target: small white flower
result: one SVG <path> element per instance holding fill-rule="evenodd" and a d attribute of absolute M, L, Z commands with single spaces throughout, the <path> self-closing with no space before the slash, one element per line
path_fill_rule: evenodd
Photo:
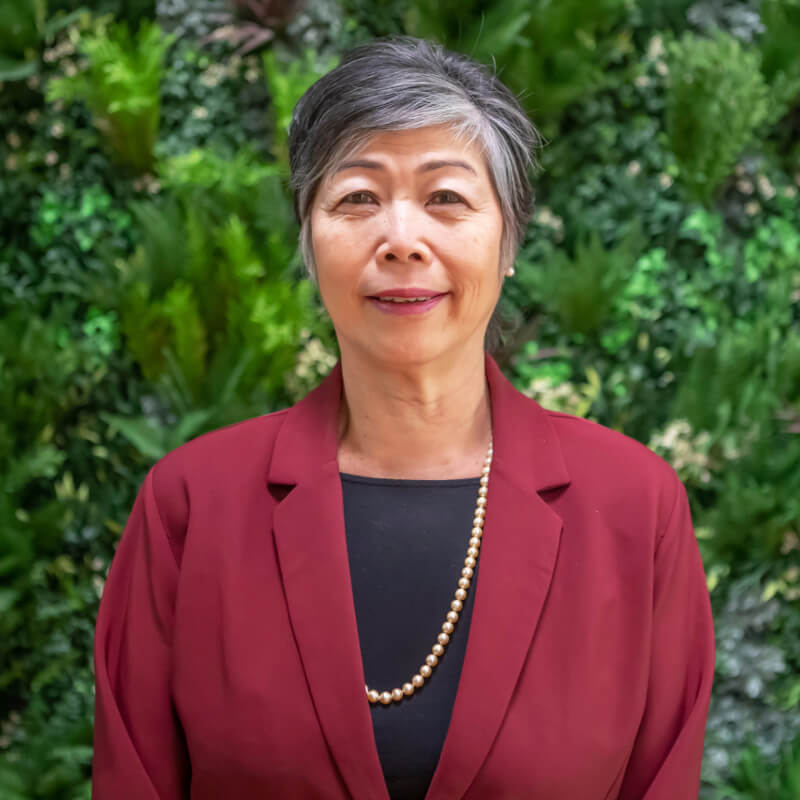
<path fill-rule="evenodd" d="M 26 117 L 26 121 L 31 125 L 35 125 L 39 119 L 41 113 L 36 109 L 32 109 L 34 110 L 29 111 Z"/>
<path fill-rule="evenodd" d="M 642 88 L 646 87 L 650 84 L 650 80 L 649 76 L 645 75 L 640 75 L 635 78 L 634 83 L 638 88 Z"/>
<path fill-rule="evenodd" d="M 51 135 L 55 138 L 61 138 L 64 133 L 64 126 L 61 122 L 56 122 L 51 126 L 50 131 Z"/>
<path fill-rule="evenodd" d="M 252 83 L 258 80 L 259 76 L 259 71 L 255 68 L 248 68 L 243 75 L 248 82 Z"/>
<path fill-rule="evenodd" d="M 641 170 L 641 164 L 636 160 L 629 162 L 626 172 L 631 176 L 635 176 L 639 174 Z"/>
<path fill-rule="evenodd" d="M 748 195 L 752 194 L 754 188 L 753 184 L 748 178 L 743 178 L 738 180 L 736 184 L 737 189 L 742 193 Z"/>
<path fill-rule="evenodd" d="M 57 152 L 51 150 L 46 153 L 45 158 L 45 163 L 49 166 L 53 166 L 58 163 L 59 157 Z"/>
<path fill-rule="evenodd" d="M 758 201 L 752 200 L 747 203 L 745 207 L 745 211 L 749 216 L 753 216 L 761 210 L 761 206 Z"/>
<path fill-rule="evenodd" d="M 220 64 L 212 64 L 204 71 L 200 78 L 201 83 L 210 88 L 216 87 L 227 75 L 225 66 Z"/>
<path fill-rule="evenodd" d="M 797 190 L 794 186 L 788 185 L 782 190 L 782 195 L 788 198 L 794 198 L 797 194 Z"/>
<path fill-rule="evenodd" d="M 6 139 L 9 145 L 12 149 L 16 149 L 20 147 L 21 143 L 21 138 L 16 132 L 12 131 L 7 134 Z"/>
<path fill-rule="evenodd" d="M 17 156 L 11 153 L 5 160 L 5 166 L 7 170 L 12 171 L 16 170 L 19 164 Z"/>
<path fill-rule="evenodd" d="M 658 61 L 655 66 L 656 72 L 663 77 L 668 75 L 669 71 L 667 64 L 663 61 Z"/>
<path fill-rule="evenodd" d="M 795 549 L 800 549 L 800 539 L 795 531 L 789 530 L 785 532 L 781 550 L 782 554 L 787 554 Z"/>
<path fill-rule="evenodd" d="M 769 199 L 775 196 L 776 192 L 774 187 L 767 177 L 763 175 L 759 175 L 757 179 L 757 183 L 759 191 L 764 198 Z"/>
<path fill-rule="evenodd" d="M 201 106 L 196 106 L 192 111 L 192 116 L 196 119 L 206 119 L 208 116 L 208 111 L 205 107 Z"/>
<path fill-rule="evenodd" d="M 656 59 L 663 55 L 665 51 L 664 49 L 663 40 L 661 36 L 656 35 L 651 38 L 648 44 L 647 53 L 648 58 L 652 59 Z"/>
<path fill-rule="evenodd" d="M 670 187 L 673 183 L 673 178 L 669 174 L 665 173 L 660 173 L 658 177 L 660 186 L 665 189 Z"/>

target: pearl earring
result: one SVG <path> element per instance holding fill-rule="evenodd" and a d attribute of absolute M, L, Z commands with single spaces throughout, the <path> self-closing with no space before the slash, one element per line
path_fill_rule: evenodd
<path fill-rule="evenodd" d="M 509 267 L 506 273 L 507 276 L 513 276 L 515 272 L 514 267 Z"/>

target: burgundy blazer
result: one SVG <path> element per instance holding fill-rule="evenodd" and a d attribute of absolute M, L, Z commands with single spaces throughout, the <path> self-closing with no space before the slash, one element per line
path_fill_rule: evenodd
<path fill-rule="evenodd" d="M 93 778 L 93 800 L 262 799 L 388 800 L 367 699 L 348 563 L 337 452 L 337 418 L 342 382 L 339 364 L 324 382 L 295 406 L 209 432 L 173 450 L 152 467 L 141 486 L 109 571 L 97 619 L 95 642 L 96 696 Z M 710 601 L 685 489 L 670 465 L 638 441 L 588 420 L 548 410 L 516 390 L 487 355 L 494 452 L 473 616 L 449 729 L 426 800 L 696 800 L 716 654 Z"/>

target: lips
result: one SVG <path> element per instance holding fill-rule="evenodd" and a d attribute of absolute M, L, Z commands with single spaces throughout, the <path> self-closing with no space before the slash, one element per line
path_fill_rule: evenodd
<path fill-rule="evenodd" d="M 382 302 L 403 303 L 414 303 L 423 302 L 440 295 L 434 294 L 425 296 L 404 298 L 391 296 L 387 297 L 374 297 Z"/>
<path fill-rule="evenodd" d="M 403 315 L 412 314 L 422 314 L 435 307 L 446 297 L 447 293 L 436 292 L 428 289 L 414 288 L 403 288 L 383 291 L 375 295 L 368 296 L 367 300 L 377 308 L 386 313 Z"/>
<path fill-rule="evenodd" d="M 423 302 L 430 299 L 444 294 L 444 293 L 433 289 L 420 287 L 395 287 L 395 288 L 384 290 L 368 296 L 382 301 L 403 303 L 404 302 Z"/>

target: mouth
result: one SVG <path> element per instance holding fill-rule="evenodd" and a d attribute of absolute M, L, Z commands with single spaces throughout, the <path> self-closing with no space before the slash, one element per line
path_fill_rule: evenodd
<path fill-rule="evenodd" d="M 425 302 L 435 297 L 442 296 L 439 294 L 431 294 L 429 295 L 423 295 L 415 297 L 378 296 L 374 296 L 370 298 L 383 302 L 400 303 L 416 303 Z"/>
<path fill-rule="evenodd" d="M 446 297 L 448 293 L 439 293 L 428 290 L 396 290 L 366 297 L 368 301 L 383 312 L 403 315 L 408 314 L 421 314 L 435 307 Z"/>

